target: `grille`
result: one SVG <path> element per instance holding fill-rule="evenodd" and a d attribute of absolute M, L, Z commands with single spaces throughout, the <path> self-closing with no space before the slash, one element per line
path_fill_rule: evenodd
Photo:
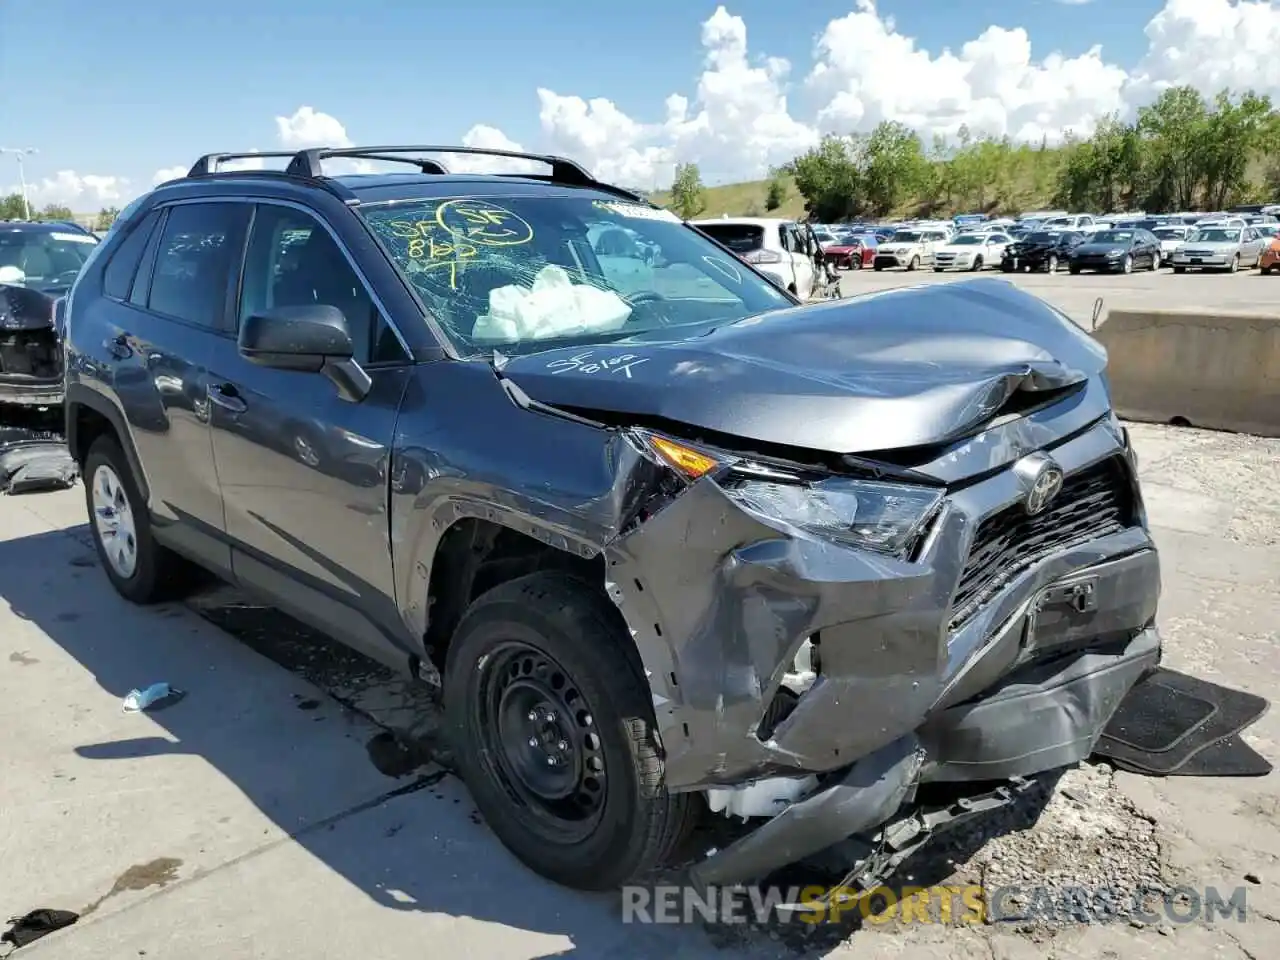
<path fill-rule="evenodd" d="M 1054 552 L 1121 531 L 1133 524 L 1134 508 L 1132 491 L 1125 466 L 1119 458 L 1113 457 L 1068 476 L 1058 495 L 1040 515 L 1028 515 L 1020 501 L 985 518 L 979 526 L 953 602 L 949 630 L 953 631 L 964 625 L 1012 578 Z"/>

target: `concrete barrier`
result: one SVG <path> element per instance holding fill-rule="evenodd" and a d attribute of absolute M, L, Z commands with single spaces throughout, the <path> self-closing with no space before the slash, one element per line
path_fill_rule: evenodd
<path fill-rule="evenodd" d="M 1197 427 L 1226 430 L 1280 438 L 1280 315 L 1195 311 L 1112 310 L 1093 334 L 1109 354 L 1108 370 L 1115 407 L 1122 418 L 1155 423 L 1186 422 Z"/>

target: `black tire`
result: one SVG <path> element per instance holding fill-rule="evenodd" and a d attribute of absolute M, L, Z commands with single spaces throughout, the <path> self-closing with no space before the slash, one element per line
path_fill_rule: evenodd
<path fill-rule="evenodd" d="M 83 469 L 83 483 L 92 537 L 103 569 L 116 591 L 124 598 L 136 604 L 147 605 L 177 598 L 190 584 L 192 569 L 188 561 L 157 543 L 153 538 L 149 513 L 128 462 L 117 440 L 112 435 L 102 435 L 94 441 L 86 457 Z M 94 489 L 101 479 L 98 470 L 106 466 L 119 480 L 134 527 L 133 537 L 136 560 L 132 574 L 125 576 L 118 572 L 110 557 L 95 520 Z"/>
<path fill-rule="evenodd" d="M 978 256 L 971 267 L 971 271 L 978 272 L 982 270 L 984 262 L 982 257 Z"/>
<path fill-rule="evenodd" d="M 920 260 L 919 256 L 913 256 L 909 262 L 906 269 L 909 271 L 913 271 L 917 270 L 920 264 Z"/>
<path fill-rule="evenodd" d="M 1069 265 L 1069 273 L 1073 275 L 1078 275 L 1081 271 L 1081 267 L 1074 265 Z"/>
<path fill-rule="evenodd" d="M 450 644 L 444 680 L 446 722 L 460 771 L 481 814 L 504 845 L 533 871 L 564 886 L 586 890 L 609 890 L 639 878 L 660 865 L 682 841 L 692 817 L 690 795 L 666 792 L 650 692 L 616 610 L 590 584 L 562 572 L 539 572 L 501 584 L 479 597 L 466 612 Z M 529 783 L 547 750 L 574 769 L 556 788 L 573 796 L 552 802 L 536 797 Z M 546 710 L 538 702 L 525 713 L 526 705 L 546 693 Z M 584 819 L 567 818 L 563 813 L 582 813 Z M 528 719 L 529 731 L 521 731 L 520 719 Z M 532 734 L 525 750 L 524 732 Z M 583 813 L 594 802 L 598 809 Z"/>
<path fill-rule="evenodd" d="M 1238 272 L 1240 264 L 1240 258 L 1238 254 L 1233 257 L 1233 258 L 1227 269 L 1228 273 L 1234 274 Z"/>
<path fill-rule="evenodd" d="M 878 273 L 884 269 L 883 265 L 878 263 L 873 264 L 873 270 Z"/>
<path fill-rule="evenodd" d="M 933 269 L 933 272 L 937 272 L 939 273 L 944 272 L 944 268 L 935 266 Z"/>
<path fill-rule="evenodd" d="M 1187 269 L 1185 266 L 1179 266 L 1175 265 L 1173 268 L 1173 272 L 1176 274 L 1185 274 Z"/>

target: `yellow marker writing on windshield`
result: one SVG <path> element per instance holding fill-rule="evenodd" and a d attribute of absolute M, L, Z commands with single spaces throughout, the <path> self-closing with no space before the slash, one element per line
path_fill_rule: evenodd
<path fill-rule="evenodd" d="M 529 242 L 535 234 L 531 225 L 513 212 L 486 201 L 474 199 L 449 200 L 437 207 L 436 222 L 439 227 L 460 240 L 484 246 L 514 246 Z"/>

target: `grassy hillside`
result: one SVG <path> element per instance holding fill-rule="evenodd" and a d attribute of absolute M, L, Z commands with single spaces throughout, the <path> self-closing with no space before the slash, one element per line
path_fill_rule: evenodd
<path fill-rule="evenodd" d="M 788 178 L 787 198 L 782 207 L 774 211 L 767 211 L 765 202 L 768 188 L 768 180 L 752 181 L 705 188 L 706 210 L 699 214 L 699 218 L 712 218 L 727 214 L 731 216 L 773 216 L 791 218 L 799 218 L 804 216 L 804 201 Z M 652 195 L 653 202 L 665 206 L 670 200 L 669 191 L 661 191 Z"/>
<path fill-rule="evenodd" d="M 991 197 L 983 204 L 948 203 L 945 199 L 932 209 L 914 198 L 892 212 L 897 217 L 938 215 L 947 216 L 982 209 L 991 214 L 1015 214 L 1026 210 L 1053 208 L 1059 172 L 1065 159 L 1064 152 L 1050 149 L 1034 161 L 1027 157 L 1018 158 L 1003 170 L 997 183 L 990 183 Z M 703 188 L 707 207 L 698 217 L 713 218 L 723 216 L 774 216 L 788 218 L 803 218 L 805 214 L 804 200 L 790 178 L 786 178 L 787 196 L 782 206 L 773 212 L 766 209 L 768 180 L 751 181 Z M 1269 160 L 1265 157 L 1253 157 L 1249 163 L 1245 179 L 1258 184 L 1265 179 Z M 660 191 L 650 195 L 654 203 L 666 206 L 670 200 L 669 191 Z"/>

